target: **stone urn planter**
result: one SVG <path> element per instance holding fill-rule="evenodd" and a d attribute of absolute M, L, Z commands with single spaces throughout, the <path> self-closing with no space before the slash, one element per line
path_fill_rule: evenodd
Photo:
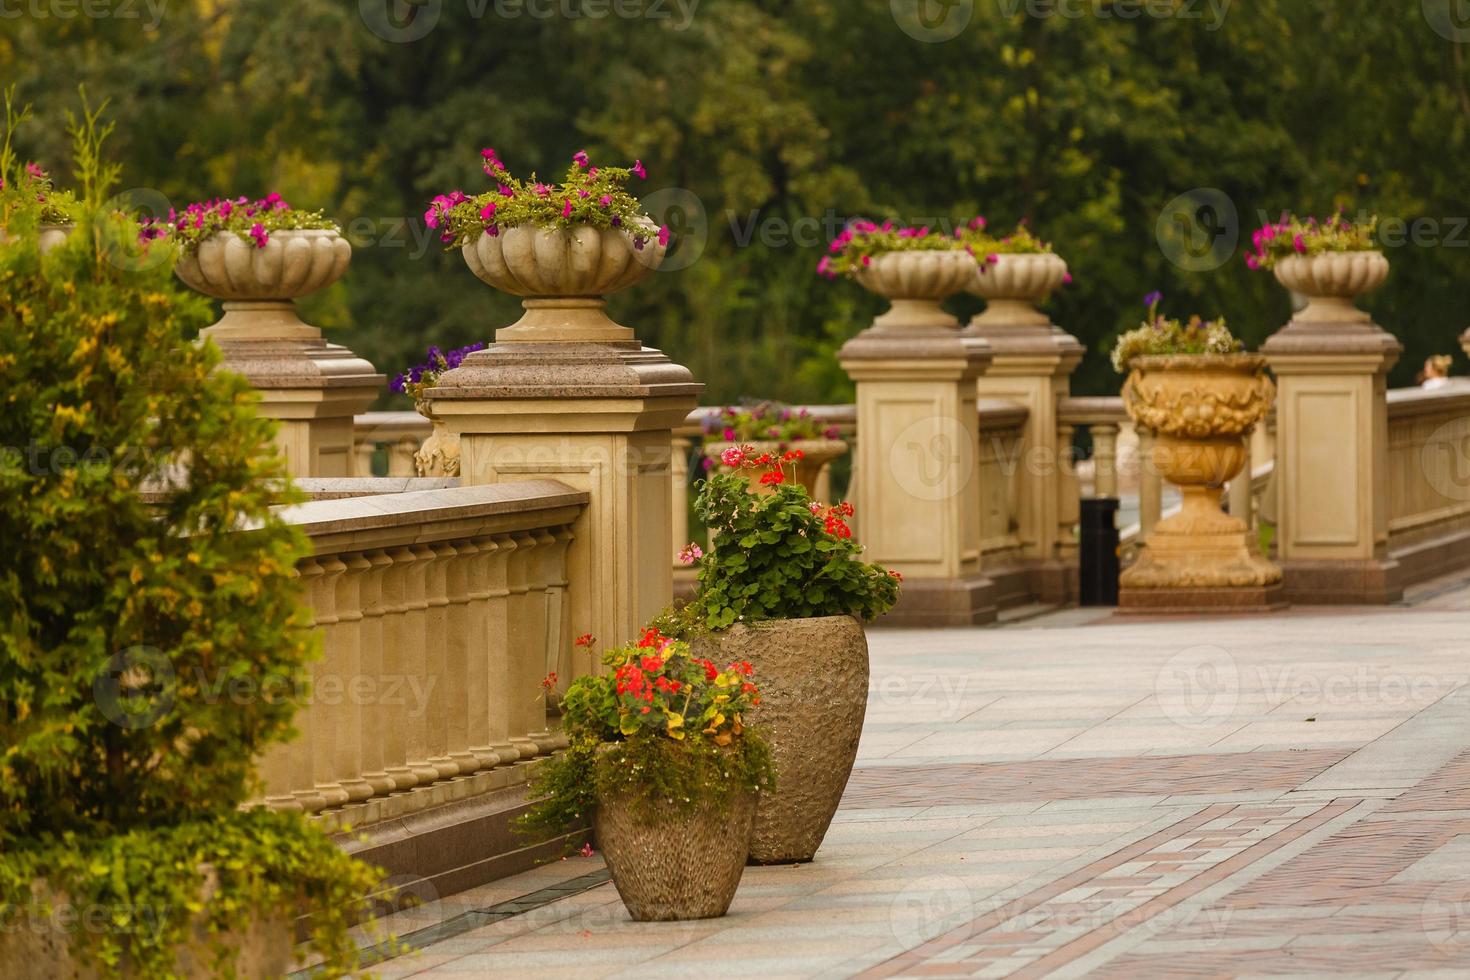
<path fill-rule="evenodd" d="M 415 471 L 418 477 L 460 477 L 460 441 L 458 435 L 451 433 L 443 421 L 431 411 L 429 402 L 423 398 L 415 402 L 415 409 L 432 423 L 432 431 L 414 454 Z"/>
<path fill-rule="evenodd" d="M 317 339 L 321 331 L 302 323 L 296 313 L 294 300 L 332 285 L 345 271 L 351 259 L 351 246 L 335 229 L 275 230 L 262 248 L 231 232 L 220 232 L 202 241 L 194 252 L 181 255 L 174 272 L 189 288 L 223 301 L 224 317 L 209 329 L 209 335 L 221 340 L 234 338 Z"/>
<path fill-rule="evenodd" d="M 968 292 L 986 299 L 987 308 L 970 321 L 970 328 L 981 331 L 992 324 L 1025 325 L 1050 328 L 1050 318 L 1035 308 L 1062 285 L 1068 273 L 1066 262 L 1055 253 L 1013 254 L 997 254 L 995 263 L 988 263 L 982 255 L 975 264 L 975 272 L 967 286 Z"/>
<path fill-rule="evenodd" d="M 1370 314 L 1356 307 L 1355 298 L 1382 287 L 1388 275 L 1389 263 L 1381 251 L 1337 251 L 1308 255 L 1293 255 L 1275 262 L 1274 273 L 1281 285 L 1305 298 L 1307 305 L 1293 316 L 1294 323 L 1318 323 L 1357 324 L 1370 322 Z"/>
<path fill-rule="evenodd" d="M 1243 521 L 1220 510 L 1220 493 L 1225 484 L 1241 472 L 1247 457 L 1245 438 L 1268 413 L 1276 390 L 1265 372 L 1266 358 L 1253 354 L 1211 354 L 1134 357 L 1122 394 L 1125 407 L 1134 424 L 1156 433 L 1153 461 L 1164 478 L 1178 486 L 1183 497 L 1181 511 L 1160 521 L 1145 543 L 1139 558 L 1121 577 L 1121 606 L 1170 609 L 1262 607 L 1278 604 L 1282 570 L 1261 555 L 1252 533 Z"/>
<path fill-rule="evenodd" d="M 68 224 L 42 224 L 38 230 L 38 246 L 40 254 L 44 255 L 61 244 L 70 234 L 74 229 L 76 225 Z"/>
<path fill-rule="evenodd" d="M 75 905 L 65 894 L 53 892 L 46 881 L 38 881 L 32 884 L 32 905 L 16 912 L 33 918 L 12 920 L 0 948 L 0 976 L 11 978 L 66 978 L 70 980 L 100 980 L 105 975 L 77 949 L 63 918 L 70 913 L 79 916 L 88 910 Z M 210 980 L 220 975 L 214 967 L 217 946 L 225 949 L 239 980 L 273 980 L 289 972 L 294 958 L 294 923 L 291 917 L 275 915 L 244 916 L 240 926 L 217 938 L 211 937 L 202 916 L 196 921 L 190 941 L 178 948 L 173 972 L 188 980 Z M 149 976 L 130 966 L 125 953 L 116 972 L 128 980 L 151 980 Z M 218 886 L 212 874 L 206 878 L 206 892 Z M 80 918 L 72 918 L 72 926 L 86 927 Z"/>
<path fill-rule="evenodd" d="M 672 921 L 722 917 L 729 908 L 742 876 L 756 808 L 756 793 L 736 791 L 724 808 L 706 802 L 685 813 L 670 804 L 659 804 L 652 814 L 628 796 L 600 797 L 593 818 L 594 832 L 622 901 L 635 921 Z"/>
<path fill-rule="evenodd" d="M 617 324 L 605 314 L 605 297 L 642 281 L 659 268 L 667 250 L 657 239 L 658 229 L 650 223 L 643 229 L 649 236 L 640 250 L 631 233 L 622 229 L 600 229 L 586 224 L 563 229 L 524 225 L 502 230 L 497 236 L 484 233 L 461 249 L 467 265 L 478 278 L 500 291 L 523 297 L 524 316 L 513 325 L 497 331 L 496 341 L 585 342 L 633 342 L 633 330 Z"/>
<path fill-rule="evenodd" d="M 749 856 L 754 865 L 811 862 L 822 842 L 842 796 L 855 760 L 867 703 L 869 672 L 868 649 L 862 624 L 852 616 L 838 616 L 738 624 L 725 632 L 704 637 L 694 643 L 695 654 L 723 662 L 750 661 L 761 684 L 762 703 L 746 718 L 769 742 L 777 775 L 775 792 L 763 794 L 758 802 Z"/>
<path fill-rule="evenodd" d="M 842 440 L 826 439 L 801 439 L 785 443 L 770 441 L 760 441 L 744 443 L 726 442 L 705 442 L 702 453 L 717 467 L 724 467 L 719 458 L 724 451 L 742 445 L 750 447 L 757 456 L 769 452 L 774 458 L 789 450 L 801 450 L 804 458 L 787 465 L 793 469 L 795 478 L 806 490 L 808 496 L 816 500 L 816 485 L 823 469 L 848 451 L 848 444 Z M 760 483 L 761 470 L 745 468 L 742 472 L 752 493 L 769 494 L 773 489 Z"/>
<path fill-rule="evenodd" d="M 874 320 L 873 329 L 882 332 L 898 332 L 951 327 L 958 327 L 958 320 L 942 309 L 941 302 L 969 287 L 975 274 L 976 262 L 970 254 L 961 250 L 903 251 L 883 253 L 872 257 L 871 263 L 854 274 L 855 281 L 870 291 L 891 301 L 890 309 Z"/>

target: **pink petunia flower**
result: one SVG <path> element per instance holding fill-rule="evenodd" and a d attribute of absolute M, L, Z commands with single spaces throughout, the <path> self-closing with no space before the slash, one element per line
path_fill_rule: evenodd
<path fill-rule="evenodd" d="M 641 179 L 646 180 L 647 178 L 647 172 L 640 159 L 635 162 L 631 170 Z"/>
<path fill-rule="evenodd" d="M 480 217 L 484 220 L 488 222 L 494 217 L 497 207 L 494 202 L 489 202 L 480 212 Z"/>
<path fill-rule="evenodd" d="M 573 212 L 573 206 L 571 200 L 566 199 L 562 215 L 563 218 L 569 218 Z"/>
<path fill-rule="evenodd" d="M 269 239 L 269 235 L 264 227 L 261 223 L 257 222 L 249 229 L 249 234 L 255 242 L 257 248 L 264 248 Z"/>
<path fill-rule="evenodd" d="M 573 157 L 574 164 L 580 168 L 586 168 L 591 164 L 585 151 L 578 151 Z"/>
<path fill-rule="evenodd" d="M 661 246 L 667 246 L 669 243 L 671 235 L 670 229 L 666 226 L 661 226 L 658 235 L 658 241 Z"/>

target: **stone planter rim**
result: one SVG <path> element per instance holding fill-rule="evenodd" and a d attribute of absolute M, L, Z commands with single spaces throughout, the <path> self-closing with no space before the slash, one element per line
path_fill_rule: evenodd
<path fill-rule="evenodd" d="M 632 233 L 625 227 L 602 229 L 586 222 L 566 227 L 527 222 L 513 226 L 499 228 L 497 236 L 484 231 L 475 239 L 462 246 L 460 250 L 471 270 L 480 280 L 495 289 L 526 300 L 549 299 L 597 299 L 631 287 L 655 272 L 661 267 L 665 254 L 664 247 L 657 244 L 656 236 L 658 229 L 651 221 L 645 229 L 653 234 L 642 250 L 635 248 Z M 600 237 L 604 230 L 611 231 L 625 239 L 638 264 L 645 271 L 633 281 L 598 293 L 566 290 L 543 290 L 529 288 L 517 283 L 514 288 L 482 278 L 468 260 L 467 253 L 476 248 L 478 241 L 486 239 L 500 239 L 502 243 L 506 235 L 513 232 L 551 232 L 565 238 L 579 232 L 590 232 Z M 656 260 L 647 262 L 646 258 L 650 254 L 656 256 Z"/>
<path fill-rule="evenodd" d="M 1229 354 L 1173 354 L 1136 356 L 1127 363 L 1128 371 L 1165 371 L 1207 373 L 1224 371 L 1234 373 L 1252 373 L 1265 369 L 1268 365 L 1268 359 L 1260 353 L 1241 352 Z"/>
<path fill-rule="evenodd" d="M 832 451 L 839 454 L 845 452 L 850 448 L 848 443 L 842 439 L 817 438 L 784 440 L 771 439 L 751 440 L 707 440 L 702 444 L 705 456 L 716 456 L 726 449 L 747 446 L 760 450 L 765 447 L 785 446 L 789 449 L 802 449 L 810 446 L 813 452 L 823 452 Z"/>

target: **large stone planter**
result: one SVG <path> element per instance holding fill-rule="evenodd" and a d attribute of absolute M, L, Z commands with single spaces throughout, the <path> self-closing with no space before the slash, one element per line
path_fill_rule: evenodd
<path fill-rule="evenodd" d="M 986 309 L 972 319 L 968 327 L 982 335 L 988 325 L 1051 327 L 1050 319 L 1035 307 L 1062 285 L 1067 274 L 1067 265 L 1061 257 L 1053 253 L 1037 254 L 999 254 L 994 264 L 989 263 L 986 256 L 976 256 L 976 271 L 967 286 L 968 291 L 987 300 Z"/>
<path fill-rule="evenodd" d="M 76 948 L 73 928 L 86 930 L 89 915 L 94 917 L 99 910 L 77 907 L 64 895 L 52 892 L 44 880 L 33 883 L 31 907 L 12 911 L 26 918 L 9 920 L 0 947 L 0 978 L 65 978 L 69 980 L 98 980 L 105 975 Z M 190 941 L 178 948 L 173 972 L 187 980 L 211 980 L 221 974 L 213 967 L 217 945 L 225 948 L 239 980 L 274 980 L 289 972 L 294 956 L 294 921 L 272 909 L 271 913 L 243 917 L 239 927 L 213 941 L 203 920 L 196 922 Z M 128 980 L 153 980 L 131 966 L 125 953 L 116 972 Z M 215 887 L 212 876 L 206 882 L 206 890 Z"/>
<path fill-rule="evenodd" d="M 442 420 L 431 411 L 426 400 L 418 400 L 415 406 L 417 411 L 432 423 L 432 431 L 413 455 L 416 475 L 420 477 L 458 477 L 460 473 L 460 441 L 458 435 L 450 432 Z"/>
<path fill-rule="evenodd" d="M 769 742 L 777 775 L 776 791 L 760 796 L 750 848 L 750 861 L 759 865 L 812 861 L 837 809 L 855 760 L 867 703 L 869 672 L 867 643 L 861 622 L 851 616 L 843 616 L 737 624 L 726 632 L 696 640 L 694 653 L 719 662 L 750 661 L 763 701 L 745 720 Z"/>
<path fill-rule="evenodd" d="M 882 332 L 914 330 L 931 330 L 936 327 L 958 327 L 958 319 L 942 310 L 942 302 L 967 288 L 975 274 L 976 260 L 963 250 L 890 252 L 873 256 L 870 265 L 857 271 L 854 279 L 868 290 L 890 300 L 890 309 L 874 320 L 873 329 Z"/>
<path fill-rule="evenodd" d="M 713 461 L 714 466 L 724 468 L 719 456 L 727 450 L 739 446 L 749 446 L 757 455 L 769 453 L 776 458 L 789 449 L 803 452 L 803 459 L 784 465 L 789 471 L 793 470 L 796 481 L 802 484 L 809 496 L 816 500 L 816 485 L 824 468 L 847 452 L 848 444 L 842 440 L 821 439 L 817 440 L 797 440 L 787 443 L 768 441 L 745 443 L 723 442 L 704 442 L 703 454 Z M 744 472 L 750 492 L 769 495 L 773 488 L 759 483 L 764 470 L 746 468 Z"/>
<path fill-rule="evenodd" d="M 735 793 L 724 812 L 709 803 L 685 813 L 665 803 L 651 815 L 624 796 L 600 798 L 593 819 L 594 832 L 620 896 L 634 921 L 670 921 L 723 917 L 732 901 L 742 875 L 756 807 L 755 793 Z"/>
<path fill-rule="evenodd" d="M 1126 411 L 1137 425 L 1156 432 L 1153 460 L 1163 477 L 1179 487 L 1183 500 L 1180 512 L 1157 523 L 1137 560 L 1121 577 L 1123 607 L 1188 610 L 1203 608 L 1254 608 L 1278 604 L 1282 570 L 1262 556 L 1246 523 L 1220 509 L 1220 493 L 1225 484 L 1240 473 L 1247 457 L 1245 439 L 1268 412 L 1274 399 L 1274 387 L 1265 372 L 1266 359 L 1258 354 L 1156 356 L 1135 358 L 1122 393 Z"/>
<path fill-rule="evenodd" d="M 263 248 L 230 232 L 220 232 L 203 241 L 193 253 L 181 255 L 174 271 L 187 286 L 224 302 L 225 316 L 210 330 L 215 338 L 268 332 L 273 337 L 302 334 L 304 330 L 317 337 L 320 331 L 301 323 L 295 313 L 294 300 L 330 286 L 342 276 L 351 260 L 351 245 L 333 229 L 273 231 Z"/>
<path fill-rule="evenodd" d="M 1388 277 L 1389 263 L 1381 251 L 1349 251 L 1345 252 L 1326 252 L 1308 256 L 1293 255 L 1279 261 L 1273 266 L 1275 276 L 1282 285 L 1305 298 L 1307 305 L 1294 316 L 1293 323 L 1317 323 L 1360 324 L 1371 322 L 1369 314 L 1355 307 L 1355 298 L 1381 287 Z"/>
<path fill-rule="evenodd" d="M 497 331 L 497 341 L 626 342 L 634 339 L 633 331 L 612 321 L 604 312 L 606 296 L 642 281 L 660 267 L 667 249 L 657 241 L 657 227 L 645 226 L 648 237 L 642 249 L 637 249 L 632 235 L 625 230 L 580 225 L 569 228 L 548 228 L 528 225 L 509 228 L 496 235 L 485 233 L 463 247 L 462 253 L 469 268 L 480 279 L 498 290 L 523 297 L 524 316 L 515 324 Z"/>

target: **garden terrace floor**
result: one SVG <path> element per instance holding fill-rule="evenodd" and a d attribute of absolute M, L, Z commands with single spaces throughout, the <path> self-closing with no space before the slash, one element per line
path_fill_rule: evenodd
<path fill-rule="evenodd" d="M 781 977 L 1334 975 L 1338 977 L 1465 976 L 1470 957 L 1470 582 L 1446 581 L 1421 588 L 1400 608 L 1295 609 L 1271 617 L 1200 620 L 1120 618 L 1087 609 L 1037 615 L 997 629 L 871 632 L 872 685 L 860 757 L 841 809 L 814 864 L 748 869 L 728 917 L 691 923 L 640 924 L 629 921 L 599 857 L 575 857 L 402 914 L 400 934 L 489 908 L 484 924 L 380 965 L 384 977 L 670 977 L 698 973 Z"/>

